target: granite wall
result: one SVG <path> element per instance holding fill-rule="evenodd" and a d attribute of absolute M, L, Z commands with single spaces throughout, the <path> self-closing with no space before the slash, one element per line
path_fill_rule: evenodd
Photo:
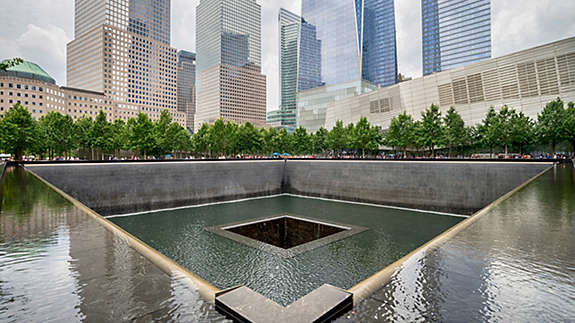
<path fill-rule="evenodd" d="M 30 163 L 27 168 L 96 211 L 103 215 L 128 213 L 283 193 L 347 200 L 463 214 L 470 214 L 480 209 L 552 165 L 547 163 L 455 162 L 350 161 L 279 160 L 275 161 L 205 161 L 154 163 L 52 164 L 35 165 Z"/>
<path fill-rule="evenodd" d="M 79 164 L 64 164 L 26 165 L 27 168 L 41 177 L 102 215 L 122 214 L 206 203 L 277 194 L 282 193 L 282 183 L 285 163 L 280 161 L 228 162 L 201 162 L 195 162 Z"/>
<path fill-rule="evenodd" d="M 303 195 L 397 206 L 462 214 L 470 214 L 482 208 L 544 170 L 551 167 L 550 163 L 471 162 L 409 161 L 290 161 L 287 165 L 285 179 L 287 179 L 284 192 Z"/>

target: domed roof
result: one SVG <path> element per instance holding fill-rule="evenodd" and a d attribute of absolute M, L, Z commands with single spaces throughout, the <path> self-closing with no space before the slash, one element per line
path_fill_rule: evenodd
<path fill-rule="evenodd" d="M 0 71 L 0 75 L 9 75 L 23 78 L 27 78 L 39 80 L 52 84 L 56 84 L 55 80 L 37 64 L 28 61 L 24 61 L 24 62 L 9 68 L 5 71 Z"/>

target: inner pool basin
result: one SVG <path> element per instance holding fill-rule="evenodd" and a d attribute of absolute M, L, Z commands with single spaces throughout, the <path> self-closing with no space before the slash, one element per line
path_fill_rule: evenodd
<path fill-rule="evenodd" d="M 282 305 L 286 306 L 324 284 L 328 284 L 346 289 L 351 287 L 382 269 L 461 221 L 463 217 L 358 204 L 281 195 L 244 201 L 127 216 L 109 217 L 108 219 L 199 276 L 221 289 L 244 285 Z M 343 227 L 363 227 L 363 231 L 323 245 L 318 245 L 300 253 L 286 255 L 275 252 L 277 247 L 265 242 L 247 243 L 214 233 L 210 229 L 216 226 L 226 226 L 284 214 L 297 216 Z M 308 230 L 307 234 L 313 236 L 314 232 Z"/>

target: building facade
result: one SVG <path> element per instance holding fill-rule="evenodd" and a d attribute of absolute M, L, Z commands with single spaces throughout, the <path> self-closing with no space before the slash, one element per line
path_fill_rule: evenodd
<path fill-rule="evenodd" d="M 422 36 L 423 74 L 425 75 L 457 67 L 491 58 L 491 0 L 466 1 L 462 0 L 421 0 L 422 14 Z"/>
<path fill-rule="evenodd" d="M 254 0 L 201 0 L 196 10 L 196 39 L 197 61 L 196 67 L 197 75 L 196 79 L 197 99 L 195 122 L 196 130 L 204 123 L 213 123 L 219 118 L 229 121 L 234 121 L 240 124 L 250 122 L 256 126 L 263 127 L 266 122 L 266 78 L 261 72 L 261 6 Z"/>
<path fill-rule="evenodd" d="M 356 81 L 366 80 L 378 85 L 385 86 L 397 83 L 397 57 L 394 0 L 302 0 L 302 18 L 317 29 L 317 37 L 321 42 L 321 81 L 326 85 L 331 85 Z M 302 64 L 309 63 L 304 60 Z"/>
<path fill-rule="evenodd" d="M 190 131 L 194 132 L 194 118 L 196 106 L 196 90 L 195 86 L 196 76 L 196 54 L 182 50 L 178 52 L 177 90 L 178 111 L 186 113 L 186 126 Z"/>
<path fill-rule="evenodd" d="M 297 125 L 303 127 L 309 132 L 313 133 L 326 125 L 326 116 L 331 104 L 344 99 L 356 96 L 376 90 L 377 86 L 370 82 L 364 81 L 355 81 L 353 82 L 343 83 L 305 90 L 298 93 L 297 104 L 298 102 L 297 115 Z"/>
<path fill-rule="evenodd" d="M 167 109 L 175 121 L 184 126 L 186 125 L 186 113 L 177 110 L 177 52 L 169 43 L 170 26 L 169 22 L 170 0 L 75 0 L 75 39 L 67 45 L 67 86 L 74 88 L 79 88 L 102 93 L 113 103 L 116 116 L 125 120 L 136 116 L 140 112 L 147 114 L 154 120 L 159 118 L 161 111 Z"/>
<path fill-rule="evenodd" d="M 58 86 L 53 78 L 49 75 L 39 66 L 30 62 L 24 62 L 5 71 L 0 71 L 0 117 L 4 116 L 7 111 L 16 104 L 20 104 L 28 109 L 34 119 L 38 120 L 50 112 L 58 112 L 65 115 L 70 115 L 74 121 L 84 116 L 95 118 L 101 110 L 105 113 L 108 121 L 113 121 L 116 116 L 113 104 L 103 93 L 79 89 Z"/>
<path fill-rule="evenodd" d="M 355 97 L 349 98 L 333 103 L 327 108 L 326 127 L 330 130 L 339 119 L 345 124 L 358 121 L 363 115 L 372 123 L 387 129 L 394 117 L 405 111 L 416 119 L 420 118 L 422 112 L 433 104 L 438 105 L 443 113 L 453 106 L 461 116 L 468 127 L 481 123 L 491 106 L 499 109 L 505 105 L 514 108 L 535 119 L 547 103 L 559 97 L 566 102 L 575 101 L 575 37 L 493 59 L 441 72 L 404 82 Z"/>

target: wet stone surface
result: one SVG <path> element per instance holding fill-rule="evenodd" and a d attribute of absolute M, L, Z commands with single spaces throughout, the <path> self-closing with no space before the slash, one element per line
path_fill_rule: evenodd
<path fill-rule="evenodd" d="M 2 201 L 0 215 L 0 322 L 70 322 L 81 321 L 104 322 L 137 321 L 185 321 L 192 322 L 203 321 L 215 322 L 226 320 L 214 310 L 213 305 L 204 302 L 194 290 L 185 282 L 168 275 L 116 237 L 87 215 L 28 173 L 20 169 L 7 169 L 2 190 Z"/>
<path fill-rule="evenodd" d="M 404 321 L 415 322 L 429 321 L 452 322 L 492 321 L 499 322 L 573 322 L 575 310 L 575 226 L 575 173 L 572 166 L 555 168 L 492 209 L 476 222 L 443 245 L 427 254 L 420 255 L 415 261 L 397 273 L 389 284 L 358 305 L 351 311 L 340 318 L 338 322 Z"/>

